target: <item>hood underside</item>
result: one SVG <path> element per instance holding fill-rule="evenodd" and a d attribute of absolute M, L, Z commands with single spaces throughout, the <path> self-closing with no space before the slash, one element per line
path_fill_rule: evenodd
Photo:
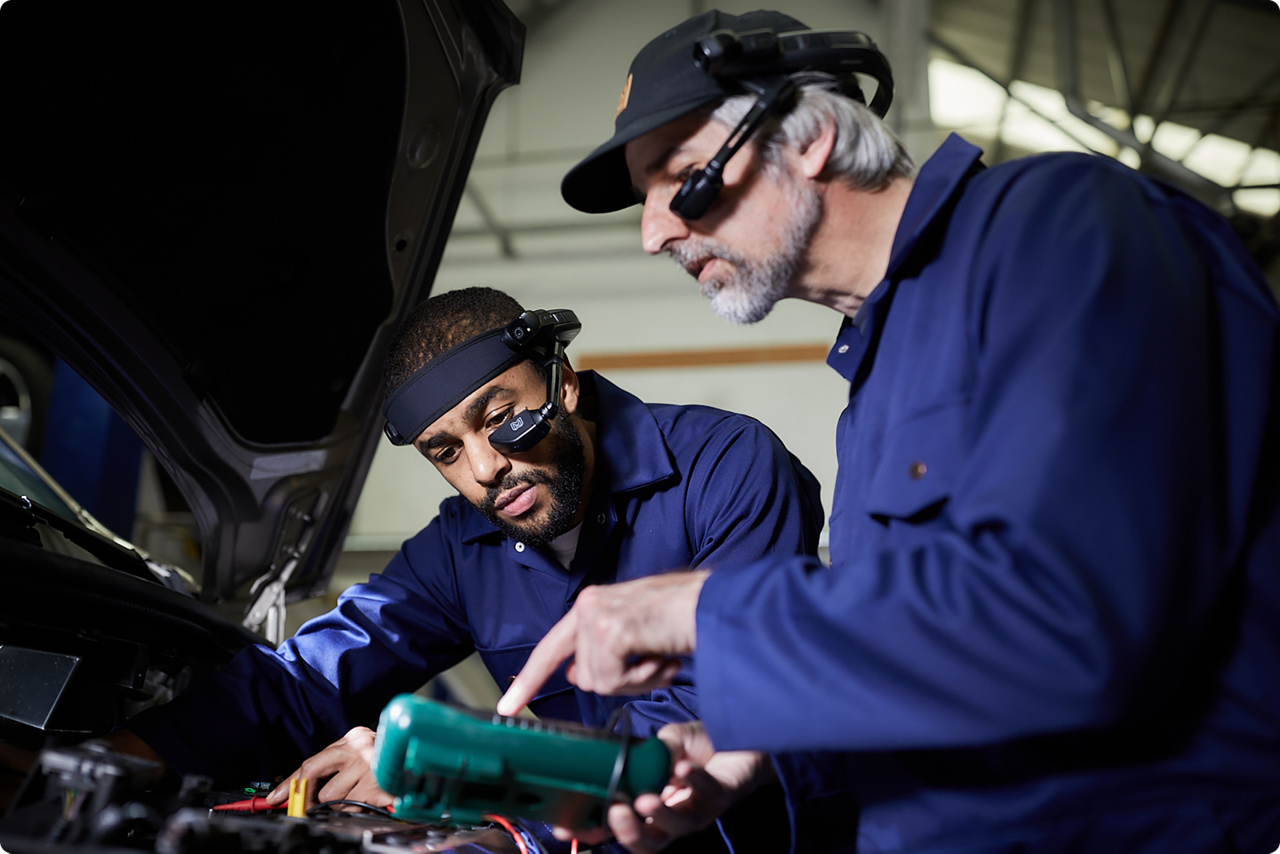
<path fill-rule="evenodd" d="M 188 4 L 8 0 L 0 10 L 0 239 L 0 308 L 63 358 L 124 416 L 173 477 L 195 514 L 201 535 L 204 598 L 212 602 L 246 597 L 250 582 L 275 582 L 278 595 L 302 596 L 325 588 L 380 432 L 380 364 L 389 336 L 405 312 L 428 293 L 487 112 L 498 92 L 517 81 L 524 29 L 499 2 L 433 0 Z"/>

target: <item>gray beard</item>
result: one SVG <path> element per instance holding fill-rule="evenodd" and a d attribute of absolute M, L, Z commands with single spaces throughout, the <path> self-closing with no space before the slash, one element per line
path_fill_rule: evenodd
<path fill-rule="evenodd" d="M 791 176 L 776 178 L 783 183 L 791 215 L 781 226 L 782 245 L 772 256 L 760 261 L 752 261 L 729 249 L 713 238 L 692 236 L 668 250 L 671 257 L 688 271 L 700 260 L 712 257 L 730 261 L 735 271 L 726 278 L 713 278 L 699 284 L 701 293 L 709 300 L 713 310 L 723 318 L 735 324 L 754 324 L 767 316 L 778 301 L 785 297 L 803 262 L 811 239 L 822 216 L 822 201 L 816 190 L 802 185 Z"/>

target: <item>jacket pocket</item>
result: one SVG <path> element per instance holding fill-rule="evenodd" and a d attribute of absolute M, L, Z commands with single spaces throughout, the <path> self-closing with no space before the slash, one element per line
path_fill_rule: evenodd
<path fill-rule="evenodd" d="M 539 718 L 552 718 L 566 720 L 579 720 L 581 715 L 575 690 L 565 677 L 566 661 L 550 676 L 539 692 L 529 703 L 529 707 Z M 496 649 L 477 648 L 478 652 L 501 691 L 506 692 L 511 680 L 523 668 L 536 643 Z"/>
<path fill-rule="evenodd" d="M 867 509 L 872 517 L 883 522 L 891 520 L 916 521 L 929 518 L 939 510 L 950 496 L 963 461 L 964 427 L 968 408 L 966 399 L 956 399 L 908 417 L 889 429 L 883 454 L 869 483 Z"/>

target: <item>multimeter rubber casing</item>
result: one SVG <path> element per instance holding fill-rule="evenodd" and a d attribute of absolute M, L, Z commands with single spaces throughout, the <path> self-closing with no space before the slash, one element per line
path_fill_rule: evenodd
<path fill-rule="evenodd" d="M 670 777 L 670 752 L 659 739 L 636 739 L 574 723 L 505 716 L 453 706 L 407 694 L 397 697 L 381 712 L 372 767 L 379 787 L 397 798 L 395 815 L 408 820 L 476 825 L 492 814 L 548 822 L 559 826 L 583 829 L 603 826 L 606 806 L 612 801 L 628 801 L 643 792 L 659 792 Z"/>

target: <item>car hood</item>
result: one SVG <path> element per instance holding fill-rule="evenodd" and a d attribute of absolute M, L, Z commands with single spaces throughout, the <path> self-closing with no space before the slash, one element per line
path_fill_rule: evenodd
<path fill-rule="evenodd" d="M 201 599 L 261 608 L 325 590 L 381 431 L 381 362 L 390 337 L 406 311 L 429 293 L 487 112 L 499 91 L 518 81 L 524 28 L 498 0 L 394 0 L 145 4 L 10 0 L 0 9 L 0 257 L 0 311 L 38 337 L 90 383 L 133 427 L 181 489 L 197 519 L 202 545 Z"/>

